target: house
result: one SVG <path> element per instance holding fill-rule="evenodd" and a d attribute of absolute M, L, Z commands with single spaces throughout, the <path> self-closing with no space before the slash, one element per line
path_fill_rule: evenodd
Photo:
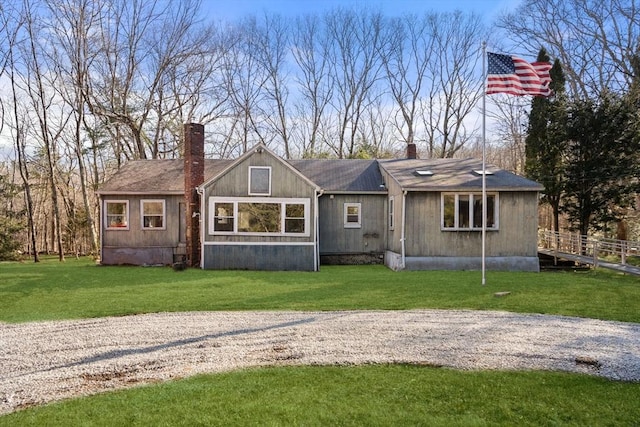
<path fill-rule="evenodd" d="M 393 269 L 480 269 L 482 260 L 482 163 L 476 160 L 438 159 L 416 159 L 414 146 L 409 148 L 407 159 L 381 160 L 285 160 L 263 145 L 258 145 L 235 160 L 204 159 L 204 127 L 198 124 L 185 124 L 185 160 L 142 160 L 129 162 L 98 190 L 101 202 L 101 264 L 171 264 L 181 261 L 206 269 L 239 269 L 316 271 L 324 263 L 383 263 Z M 537 244 L 537 202 L 541 185 L 512 173 L 488 166 L 485 173 L 487 194 L 486 268 L 500 270 L 538 271 Z"/>

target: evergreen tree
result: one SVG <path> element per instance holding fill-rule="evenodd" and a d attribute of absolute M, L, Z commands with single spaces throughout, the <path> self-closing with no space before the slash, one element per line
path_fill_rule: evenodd
<path fill-rule="evenodd" d="M 563 192 L 564 172 L 563 154 L 566 148 L 566 125 L 567 119 L 565 83 L 565 77 L 560 62 L 556 59 L 550 72 L 551 80 L 550 87 L 555 95 L 551 98 L 535 97 L 532 102 L 527 135 L 525 142 L 525 172 L 528 177 L 539 182 L 545 187 L 542 200 L 551 206 L 553 213 L 553 226 L 555 231 L 559 230 L 560 205 Z M 543 47 L 538 54 L 537 61 L 548 62 L 550 58 Z"/>
<path fill-rule="evenodd" d="M 638 161 L 639 138 L 637 136 L 636 108 L 630 97 L 608 94 L 598 102 L 591 100 L 572 102 L 568 119 L 568 127 L 567 164 L 565 170 L 565 198 L 562 205 L 562 210 L 567 213 L 573 229 L 578 230 L 581 235 L 587 235 L 590 229 L 599 230 L 608 222 L 619 219 L 619 211 L 632 203 L 636 192 L 639 190 L 638 179 L 640 172 Z"/>

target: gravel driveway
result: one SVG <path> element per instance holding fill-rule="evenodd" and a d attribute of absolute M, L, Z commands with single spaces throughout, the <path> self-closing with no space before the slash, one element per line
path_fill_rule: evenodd
<path fill-rule="evenodd" d="M 552 370 L 587 373 L 617 380 L 640 381 L 640 324 L 604 321 L 569 317 L 482 311 L 411 310 L 405 311 L 285 312 L 212 312 L 166 313 L 69 321 L 38 322 L 21 324 L 0 323 L 0 414 L 60 399 L 141 384 L 187 377 L 198 373 L 226 371 L 253 366 L 317 364 L 414 363 L 465 369 Z"/>

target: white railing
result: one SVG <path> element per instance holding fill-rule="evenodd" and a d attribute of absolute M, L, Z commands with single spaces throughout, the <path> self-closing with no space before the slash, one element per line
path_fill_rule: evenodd
<path fill-rule="evenodd" d="M 634 241 L 601 238 L 597 238 L 566 232 L 556 232 L 549 230 L 540 230 L 539 235 L 539 247 L 559 253 L 567 253 L 591 258 L 593 264 L 597 267 L 599 260 L 604 259 L 608 261 L 626 266 L 628 257 L 633 256 L 640 257 L 640 242 Z"/>

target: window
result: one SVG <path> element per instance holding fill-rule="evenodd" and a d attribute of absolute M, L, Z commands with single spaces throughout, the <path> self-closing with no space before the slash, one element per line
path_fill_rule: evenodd
<path fill-rule="evenodd" d="M 304 233 L 305 227 L 305 205 L 300 203 L 293 203 L 291 204 L 285 204 L 285 208 L 284 229 L 285 233 Z"/>
<path fill-rule="evenodd" d="M 209 234 L 226 235 L 237 234 L 260 235 L 277 235 L 308 236 L 310 231 L 310 199 L 279 199 L 257 198 L 225 198 L 211 197 L 209 202 L 210 210 Z"/>
<path fill-rule="evenodd" d="M 108 229 L 116 229 L 124 230 L 129 228 L 128 214 L 129 210 L 129 205 L 128 201 L 105 201 L 105 205 L 106 217 L 105 215 L 106 227 Z"/>
<path fill-rule="evenodd" d="M 249 166 L 249 188 L 248 195 L 265 195 L 267 196 L 271 194 L 271 167 L 261 167 Z"/>
<path fill-rule="evenodd" d="M 361 228 L 361 203 L 344 203 L 344 228 Z"/>
<path fill-rule="evenodd" d="M 214 222 L 213 231 L 227 231 L 234 232 L 234 203 L 222 203 L 216 203 L 214 206 Z"/>
<path fill-rule="evenodd" d="M 165 200 L 141 200 L 142 229 L 148 230 L 159 229 L 165 229 Z"/>
<path fill-rule="evenodd" d="M 441 199 L 442 203 L 441 212 L 441 226 L 443 230 L 482 230 L 482 194 L 460 194 L 444 193 Z M 492 230 L 498 230 L 498 194 L 487 194 L 487 207 L 486 228 Z"/>
<path fill-rule="evenodd" d="M 243 233 L 277 233 L 281 232 L 280 224 L 281 214 L 281 204 L 273 203 L 263 203 L 248 202 L 237 204 L 238 216 L 238 222 L 237 231 Z"/>
<path fill-rule="evenodd" d="M 389 204 L 388 209 L 388 214 L 389 228 L 390 230 L 394 230 L 394 213 L 395 209 L 394 202 L 394 198 L 392 195 L 389 199 L 388 204 Z"/>

